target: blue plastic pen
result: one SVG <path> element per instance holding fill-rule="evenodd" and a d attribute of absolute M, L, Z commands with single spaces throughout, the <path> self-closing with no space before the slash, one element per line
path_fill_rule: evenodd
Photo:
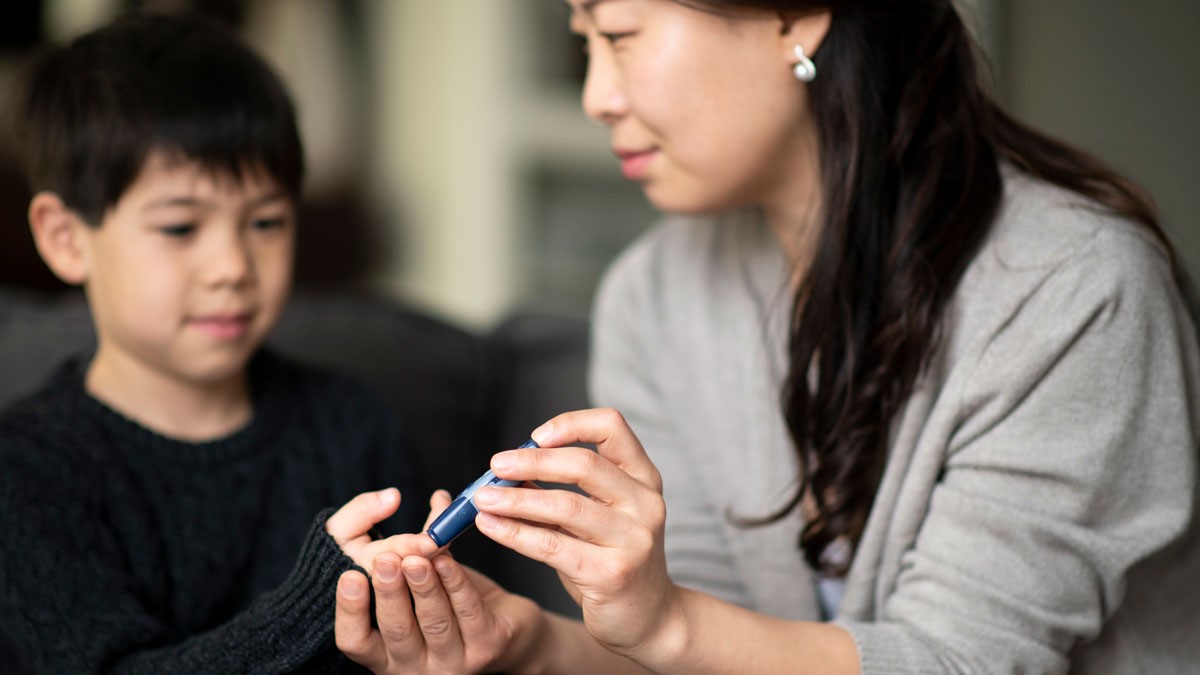
<path fill-rule="evenodd" d="M 427 533 L 440 548 L 446 546 L 470 527 L 479 511 L 473 501 L 475 493 L 483 486 L 515 487 L 522 482 L 497 478 L 492 471 L 488 470 L 478 479 L 461 492 L 444 512 L 429 526 Z M 523 444 L 518 448 L 532 448 L 539 447 L 536 442 L 531 440 Z"/>

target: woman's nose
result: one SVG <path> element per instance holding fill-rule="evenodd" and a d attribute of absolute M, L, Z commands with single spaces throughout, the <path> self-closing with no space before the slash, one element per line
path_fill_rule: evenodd
<path fill-rule="evenodd" d="M 582 106 L 585 113 L 590 118 L 610 126 L 628 112 L 628 105 L 613 58 L 611 50 L 602 46 L 598 48 L 594 46 L 590 52 L 582 99 Z"/>

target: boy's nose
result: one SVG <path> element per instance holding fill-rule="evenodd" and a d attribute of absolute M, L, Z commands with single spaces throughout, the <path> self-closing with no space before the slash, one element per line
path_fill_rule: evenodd
<path fill-rule="evenodd" d="M 253 278 L 253 260 L 248 244 L 242 236 L 235 235 L 225 238 L 215 246 L 207 265 L 207 281 L 210 285 L 217 286 L 227 285 L 236 286 L 242 286 Z"/>

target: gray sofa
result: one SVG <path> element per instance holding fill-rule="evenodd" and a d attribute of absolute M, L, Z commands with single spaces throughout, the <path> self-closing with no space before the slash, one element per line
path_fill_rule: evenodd
<path fill-rule="evenodd" d="M 586 321 L 560 316 L 518 313 L 483 335 L 469 331 L 391 301 L 350 292 L 296 293 L 268 344 L 303 361 L 349 373 L 366 383 L 397 411 L 431 485 L 457 492 L 484 471 L 491 453 L 520 444 L 534 427 L 558 412 L 586 406 L 584 379 L 587 339 Z M 85 304 L 79 292 L 45 294 L 0 287 L 0 408 L 35 389 L 60 360 L 94 345 L 94 334 Z M 550 609 L 576 617 L 579 612 L 550 570 L 498 546 L 476 533 L 468 533 L 454 544 L 455 557 L 492 575 L 510 590 L 532 597 Z"/>

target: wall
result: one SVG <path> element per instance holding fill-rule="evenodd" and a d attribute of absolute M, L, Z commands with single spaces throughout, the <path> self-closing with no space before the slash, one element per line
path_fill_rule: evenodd
<path fill-rule="evenodd" d="M 363 274 L 371 287 L 469 326 L 486 327 L 517 306 L 585 313 L 592 287 L 606 261 L 655 217 L 635 186 L 620 180 L 603 128 L 586 120 L 579 109 L 579 47 L 566 32 L 566 12 L 559 0 L 250 0 L 246 34 L 280 70 L 295 94 L 310 160 L 309 195 L 317 199 L 351 189 L 373 208 L 380 237 L 360 236 L 378 257 L 349 258 L 332 247 L 347 238 L 347 223 L 357 216 L 340 211 L 336 199 L 325 210 L 325 232 L 314 253 L 350 262 L 337 275 Z M 1200 277 L 1200 192 L 1191 185 L 1200 174 L 1200 1 L 1173 0 L 1133 3 L 1120 0 L 958 0 L 992 60 L 998 96 L 1019 118 L 1091 150 L 1150 188 L 1160 205 L 1165 223 L 1194 274 Z M 45 36 L 61 40 L 103 19 L 121 4 L 115 0 L 46 0 Z M 10 272 L 22 261 L 46 278 L 23 224 L 23 205 L 10 201 L 0 261 Z M 18 53 L 0 55 L 0 111 L 22 57 Z M 306 233 L 319 228 L 306 219 Z"/>
<path fill-rule="evenodd" d="M 1194 276 L 1200 275 L 1200 190 L 1195 186 L 1200 173 L 1200 2 L 1193 0 L 1154 0 L 1146 3 L 1123 0 L 1011 0 L 1002 6 L 1006 28 L 1002 74 L 1004 97 L 1013 113 L 1038 127 L 1087 148 L 1149 188 L 1159 204 L 1165 226 Z"/>

